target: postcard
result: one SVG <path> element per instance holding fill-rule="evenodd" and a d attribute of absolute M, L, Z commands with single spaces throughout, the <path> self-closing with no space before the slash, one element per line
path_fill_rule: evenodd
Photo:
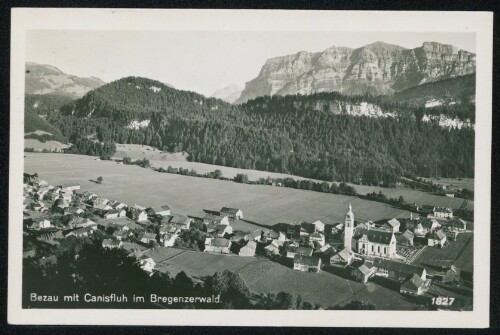
<path fill-rule="evenodd" d="M 242 10 L 178 10 L 17 8 L 12 10 L 11 106 L 8 315 L 10 324 L 59 325 L 197 325 L 345 327 L 489 327 L 490 188 L 493 14 L 484 12 L 405 12 Z"/>

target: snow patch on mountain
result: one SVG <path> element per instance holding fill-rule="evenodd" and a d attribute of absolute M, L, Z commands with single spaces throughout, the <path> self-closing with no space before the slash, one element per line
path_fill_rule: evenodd
<path fill-rule="evenodd" d="M 475 129 L 475 125 L 469 120 L 471 119 L 462 120 L 458 118 L 451 118 L 443 114 L 438 115 L 425 115 L 421 118 L 423 122 L 433 122 L 437 123 L 440 127 L 444 128 L 453 129 L 457 129 L 468 128 Z"/>

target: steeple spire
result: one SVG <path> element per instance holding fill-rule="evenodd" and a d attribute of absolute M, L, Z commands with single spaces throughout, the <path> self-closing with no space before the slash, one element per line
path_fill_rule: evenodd
<path fill-rule="evenodd" d="M 349 212 L 352 212 L 352 209 L 351 202 L 349 202 Z"/>

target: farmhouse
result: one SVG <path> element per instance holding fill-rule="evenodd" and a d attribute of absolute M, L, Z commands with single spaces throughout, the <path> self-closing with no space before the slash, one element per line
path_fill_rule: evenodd
<path fill-rule="evenodd" d="M 433 209 L 433 215 L 434 217 L 443 218 L 453 218 L 453 211 L 451 208 L 437 207 Z"/>
<path fill-rule="evenodd" d="M 452 265 L 451 266 L 445 269 L 444 268 L 444 272 L 442 276 L 442 282 L 445 283 L 456 283 L 460 282 L 460 270 L 457 266 Z"/>
<path fill-rule="evenodd" d="M 146 221 L 148 218 L 146 211 L 142 209 L 139 209 L 134 207 L 129 209 L 128 216 L 132 219 L 136 221 L 141 222 Z"/>
<path fill-rule="evenodd" d="M 338 267 L 346 267 L 352 263 L 354 259 L 354 253 L 346 248 L 345 248 L 340 251 L 336 253 L 332 256 L 330 258 L 330 265 Z"/>
<path fill-rule="evenodd" d="M 177 235 L 180 231 L 181 230 L 172 225 L 167 224 L 163 224 L 160 228 L 159 231 L 160 236 L 167 234 L 172 234 L 177 233 Z"/>
<path fill-rule="evenodd" d="M 147 244 L 156 241 L 156 237 L 157 235 L 153 233 L 144 232 L 140 234 L 137 239 L 141 242 L 145 244 Z"/>
<path fill-rule="evenodd" d="M 445 223 L 445 225 L 447 230 L 460 231 L 466 231 L 467 229 L 467 222 L 459 218 L 454 218 Z"/>
<path fill-rule="evenodd" d="M 161 205 L 163 206 L 151 207 L 146 209 L 147 214 L 150 216 L 158 215 L 161 216 L 166 216 L 171 215 L 171 211 L 169 206 L 167 205 Z"/>
<path fill-rule="evenodd" d="M 39 227 L 40 229 L 44 229 L 51 228 L 52 226 L 50 221 L 46 219 L 43 220 L 39 222 Z"/>
<path fill-rule="evenodd" d="M 78 237 L 88 237 L 93 231 L 94 230 L 90 227 L 82 227 L 71 231 L 65 234 L 65 237 L 73 236 Z"/>
<path fill-rule="evenodd" d="M 240 250 L 238 255 L 240 256 L 244 256 L 253 257 L 255 254 L 257 246 L 257 243 L 254 241 L 249 241 L 246 246 L 242 247 Z"/>
<path fill-rule="evenodd" d="M 267 253 L 271 255 L 279 255 L 280 253 L 280 247 L 276 240 L 273 240 L 270 244 L 265 247 L 264 249 L 266 252 Z"/>
<path fill-rule="evenodd" d="M 230 253 L 231 241 L 227 239 L 223 238 L 207 238 L 205 241 L 205 252 L 218 253 L 222 253 L 226 254 Z"/>
<path fill-rule="evenodd" d="M 175 242 L 179 236 L 177 232 L 173 233 L 169 233 L 161 235 L 160 239 L 160 243 L 165 247 L 173 247 L 175 244 Z"/>
<path fill-rule="evenodd" d="M 182 230 L 188 230 L 192 221 L 192 219 L 186 216 L 182 215 L 175 214 L 170 218 L 169 223 Z"/>
<path fill-rule="evenodd" d="M 427 238 L 428 244 L 428 246 L 436 246 L 443 247 L 446 241 L 447 237 L 445 233 L 441 230 L 437 230 L 437 231 L 428 234 Z"/>
<path fill-rule="evenodd" d="M 127 204 L 117 201 L 113 201 L 108 204 L 113 207 L 115 209 L 124 209 L 128 207 Z"/>
<path fill-rule="evenodd" d="M 238 242 L 236 243 L 243 241 L 247 235 L 247 233 L 245 232 L 239 231 L 235 231 L 233 236 L 230 237 L 230 240 L 233 242 Z"/>
<path fill-rule="evenodd" d="M 397 219 L 393 218 L 385 223 L 382 227 L 386 230 L 394 233 L 399 232 L 400 226 L 401 225 L 399 221 Z"/>
<path fill-rule="evenodd" d="M 104 213 L 103 217 L 106 219 L 112 219 L 124 217 L 126 216 L 126 211 L 123 209 L 113 209 L 106 213 Z"/>
<path fill-rule="evenodd" d="M 414 242 L 414 235 L 411 231 L 407 230 L 403 233 L 400 233 L 396 234 L 396 239 L 397 245 L 402 246 L 413 246 Z"/>
<path fill-rule="evenodd" d="M 438 229 L 442 227 L 441 226 L 436 220 L 428 218 L 424 218 L 418 223 L 414 230 L 415 235 L 422 236 L 424 236 L 429 233 L 432 233 Z"/>
<path fill-rule="evenodd" d="M 413 276 L 401 284 L 400 289 L 400 293 L 404 294 L 413 295 L 420 295 L 425 292 L 424 291 L 425 285 L 425 281 L 420 278 L 417 274 L 414 274 Z"/>
<path fill-rule="evenodd" d="M 336 253 L 336 251 L 331 245 L 327 244 L 315 252 L 315 255 L 321 258 L 322 260 L 322 262 L 326 262 L 328 265 L 330 262 L 330 260 L 332 256 Z"/>
<path fill-rule="evenodd" d="M 221 225 L 217 225 L 216 229 L 218 238 L 219 237 L 223 237 L 227 234 L 232 234 L 233 229 L 232 226 L 228 225 L 224 225 L 220 224 Z"/>
<path fill-rule="evenodd" d="M 272 230 L 268 230 L 263 233 L 264 237 L 267 242 L 274 240 L 277 240 L 283 242 L 287 239 L 286 238 L 285 234 L 281 232 L 277 232 Z"/>
<path fill-rule="evenodd" d="M 58 185 L 57 188 L 64 192 L 69 191 L 79 190 L 80 189 L 80 185 L 79 184 L 71 183 L 65 183 L 67 184 Z"/>
<path fill-rule="evenodd" d="M 294 258 L 294 269 L 297 270 L 305 272 L 319 272 L 321 267 L 321 259 L 318 257 L 301 255 L 297 254 Z"/>
<path fill-rule="evenodd" d="M 354 268 L 351 272 L 352 277 L 357 281 L 364 283 L 367 283 L 369 279 L 375 275 L 377 269 L 375 268 L 371 262 L 365 262 L 359 266 Z"/>
<path fill-rule="evenodd" d="M 241 210 L 242 209 L 237 209 L 233 208 L 223 207 L 220 211 L 220 215 L 225 215 L 229 217 L 230 218 L 238 220 L 243 218 L 243 214 Z"/>
<path fill-rule="evenodd" d="M 313 242 L 313 243 L 316 248 L 320 248 L 324 246 L 325 244 L 325 237 L 322 233 L 316 232 L 312 234 L 311 234 L 309 238 L 310 241 Z"/>
<path fill-rule="evenodd" d="M 111 249 L 120 248 L 123 246 L 123 242 L 121 241 L 109 239 L 104 239 L 102 243 L 102 247 L 104 248 Z"/>
<path fill-rule="evenodd" d="M 424 268 L 404 263 L 387 260 L 379 259 L 374 260 L 374 265 L 377 269 L 377 274 L 399 282 L 403 282 L 413 277 L 414 274 L 418 275 L 422 280 L 426 280 L 426 271 Z"/>
<path fill-rule="evenodd" d="M 385 231 L 375 230 L 358 230 L 357 228 L 354 238 L 353 236 L 354 247 L 354 251 L 360 254 L 371 256 L 376 256 L 386 258 L 393 258 L 396 253 L 396 239 L 394 233 Z"/>
<path fill-rule="evenodd" d="M 150 257 L 143 256 L 139 261 L 139 265 L 141 268 L 142 269 L 147 272 L 152 273 L 154 269 L 156 264 L 154 260 Z"/>
<path fill-rule="evenodd" d="M 218 225 L 220 224 L 225 225 L 229 225 L 229 219 L 227 215 L 216 215 L 208 213 L 204 216 L 203 221 L 203 222 L 205 225 L 212 224 Z"/>
<path fill-rule="evenodd" d="M 258 229 L 250 233 L 245 236 L 245 240 L 250 241 L 254 241 L 258 242 L 261 241 L 262 231 L 263 230 Z"/>

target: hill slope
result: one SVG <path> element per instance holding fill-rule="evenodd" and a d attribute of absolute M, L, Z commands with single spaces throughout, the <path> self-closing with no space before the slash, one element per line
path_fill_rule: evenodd
<path fill-rule="evenodd" d="M 95 77 L 83 78 L 67 74 L 55 67 L 50 65 L 45 65 L 28 62 L 26 63 L 25 80 L 25 88 L 26 94 L 55 94 L 68 96 L 74 98 L 79 98 L 91 90 L 103 85 L 105 83 L 100 79 Z"/>

